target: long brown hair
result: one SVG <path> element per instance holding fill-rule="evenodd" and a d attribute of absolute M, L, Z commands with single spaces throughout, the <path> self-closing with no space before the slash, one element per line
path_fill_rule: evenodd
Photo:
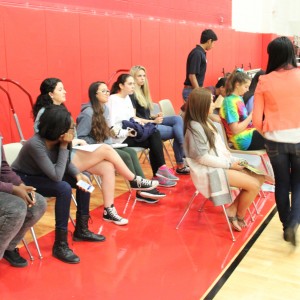
<path fill-rule="evenodd" d="M 186 111 L 184 119 L 184 135 L 188 129 L 194 131 L 190 125 L 191 121 L 195 121 L 201 124 L 207 137 L 211 149 L 215 149 L 215 136 L 213 131 L 208 125 L 209 122 L 216 132 L 218 132 L 214 125 L 212 121 L 208 117 L 209 111 L 211 103 L 211 95 L 212 95 L 210 91 L 204 88 L 195 88 L 190 94 L 188 98 Z"/>
<path fill-rule="evenodd" d="M 243 84 L 247 82 L 247 81 L 251 81 L 251 79 L 248 74 L 241 69 L 239 68 L 238 68 L 234 70 L 227 79 L 225 87 L 226 91 L 226 96 L 230 96 L 233 92 L 237 83 Z"/>
<path fill-rule="evenodd" d="M 101 143 L 109 137 L 111 137 L 108 125 L 107 124 L 104 115 L 104 107 L 98 100 L 96 96 L 98 89 L 101 84 L 105 84 L 105 82 L 99 81 L 98 81 L 91 84 L 88 91 L 91 104 L 93 110 L 91 135 L 98 143 Z"/>

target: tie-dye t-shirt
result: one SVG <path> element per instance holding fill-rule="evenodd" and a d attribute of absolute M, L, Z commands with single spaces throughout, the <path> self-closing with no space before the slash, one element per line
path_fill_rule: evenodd
<path fill-rule="evenodd" d="M 248 112 L 243 101 L 242 97 L 232 94 L 232 95 L 225 97 L 219 112 L 221 119 L 230 142 L 232 143 L 235 149 L 243 150 L 247 150 L 251 144 L 253 133 L 255 129 L 251 122 L 248 126 L 244 131 L 238 134 L 234 135 L 230 129 L 229 124 L 236 122 L 241 122 L 247 118 Z"/>

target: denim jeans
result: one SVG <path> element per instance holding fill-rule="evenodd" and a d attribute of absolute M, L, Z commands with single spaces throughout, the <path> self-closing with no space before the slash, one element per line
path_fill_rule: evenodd
<path fill-rule="evenodd" d="M 266 149 L 274 171 L 275 179 L 275 198 L 279 217 L 284 229 L 288 227 L 293 227 L 300 223 L 300 143 L 296 144 L 286 143 L 280 143 L 266 140 Z M 291 190 L 291 199 L 290 201 L 289 194 Z"/>
<path fill-rule="evenodd" d="M 89 213 L 90 193 L 80 190 L 76 185 L 76 179 L 68 175 L 65 175 L 62 181 L 56 182 L 44 176 L 34 176 L 21 173 L 17 172 L 25 184 L 32 186 L 36 188 L 37 192 L 47 197 L 56 197 L 55 208 L 55 228 L 58 229 L 67 230 L 68 226 L 68 222 L 70 210 L 70 206 L 72 193 L 72 187 L 76 189 L 76 193 L 77 211 L 82 215 L 88 215 Z"/>
<path fill-rule="evenodd" d="M 188 88 L 184 88 L 182 92 L 182 96 L 185 103 L 186 102 L 190 93 L 191 93 L 193 89 L 190 87 Z"/>
<path fill-rule="evenodd" d="M 162 140 L 165 140 L 174 139 L 173 145 L 173 149 L 175 157 L 177 163 L 183 163 L 184 152 L 183 147 L 184 140 L 183 131 L 183 122 L 182 117 L 178 116 L 168 116 L 163 118 L 163 122 L 161 124 L 157 125 L 157 127 L 160 133 Z"/>
<path fill-rule="evenodd" d="M 20 197 L 10 194 L 4 192 L 0 192 L 0 259 L 2 258 L 5 250 L 12 251 L 23 238 L 25 234 L 43 215 L 46 209 L 47 205 L 46 200 L 40 195 L 36 193 L 36 203 L 33 207 L 28 207 L 25 203 Z"/>

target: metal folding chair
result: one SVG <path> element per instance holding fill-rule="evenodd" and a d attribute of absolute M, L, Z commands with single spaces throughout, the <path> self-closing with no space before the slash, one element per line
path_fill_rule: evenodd
<path fill-rule="evenodd" d="M 201 191 L 199 191 L 196 189 L 196 190 L 187 204 L 183 214 L 176 227 L 178 230 L 183 220 L 186 216 L 191 206 L 195 199 Z M 219 205 L 221 206 L 229 229 L 232 240 L 234 242 L 236 241 L 235 237 L 233 233 L 232 228 L 230 223 L 226 212 L 225 205 Z M 195 173 L 191 172 L 190 174 L 194 185 L 196 187 L 196 181 L 197 179 L 192 175 Z M 207 200 L 208 199 L 205 199 L 201 206 L 199 210 L 201 212 Z M 192 171 L 192 164 L 189 163 L 189 165 Z M 189 158 L 187 158 L 188 163 L 189 162 Z"/>

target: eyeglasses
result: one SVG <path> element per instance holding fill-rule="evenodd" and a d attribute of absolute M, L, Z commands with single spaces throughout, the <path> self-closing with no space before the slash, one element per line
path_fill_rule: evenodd
<path fill-rule="evenodd" d="M 110 92 L 110 90 L 100 90 L 102 91 L 97 91 L 96 94 L 100 93 L 105 94 L 109 94 Z"/>

